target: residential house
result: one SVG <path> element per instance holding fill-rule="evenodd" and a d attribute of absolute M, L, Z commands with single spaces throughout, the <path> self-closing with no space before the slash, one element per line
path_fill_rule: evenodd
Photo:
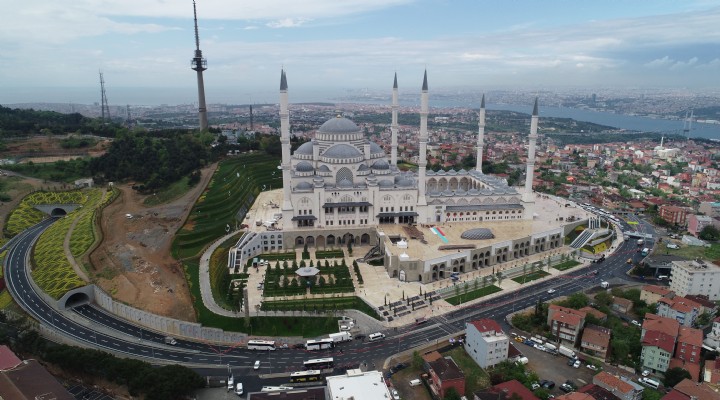
<path fill-rule="evenodd" d="M 666 297 L 670 297 L 674 296 L 674 292 L 666 287 L 659 286 L 655 285 L 645 285 L 641 287 L 640 300 L 644 301 L 648 305 L 657 303 L 661 298 Z"/>
<path fill-rule="evenodd" d="M 660 299 L 657 303 L 657 309 L 656 314 L 660 316 L 675 319 L 683 326 L 692 327 L 696 319 L 701 313 L 703 307 L 697 303 L 680 296 L 676 296 L 672 298 L 666 297 Z"/>
<path fill-rule="evenodd" d="M 703 215 L 698 215 L 692 214 L 687 217 L 687 222 L 688 224 L 687 229 L 689 233 L 696 237 L 698 237 L 700 233 L 705 227 L 710 226 L 716 226 L 717 228 L 718 221 L 709 216 Z"/>
<path fill-rule="evenodd" d="M 539 400 L 539 398 L 534 395 L 534 393 L 527 388 L 520 382 L 516 380 L 511 380 L 493 386 L 489 388 L 478 391 L 473 394 L 473 400 L 508 400 L 512 399 L 529 400 Z"/>
<path fill-rule="evenodd" d="M 701 369 L 700 367 L 701 359 L 701 351 L 703 343 L 703 330 L 685 327 L 680 327 L 678 336 L 676 342 L 674 357 L 671 361 L 668 368 L 679 367 L 687 370 L 695 381 L 699 381 Z"/>
<path fill-rule="evenodd" d="M 588 393 L 572 392 L 565 394 L 555 397 L 556 400 L 598 400 L 597 398 L 592 395 Z"/>
<path fill-rule="evenodd" d="M 441 357 L 433 361 L 429 362 L 430 388 L 434 394 L 440 398 L 444 398 L 447 392 L 451 387 L 455 389 L 460 396 L 464 396 L 465 392 L 465 377 L 463 372 L 451 357 Z"/>
<path fill-rule="evenodd" d="M 662 398 L 662 400 L 668 398 L 676 392 L 685 395 L 688 400 L 692 399 L 703 400 L 720 400 L 720 394 L 714 390 L 706 383 L 699 383 L 695 382 L 690 379 L 685 379 L 676 385 L 675 385 L 670 393 Z"/>
<path fill-rule="evenodd" d="M 691 294 L 683 296 L 688 300 L 693 301 L 701 305 L 702 309 L 700 310 L 700 314 L 707 313 L 711 315 L 715 315 L 719 308 L 717 304 L 709 299 L 707 295 L 693 295 Z"/>
<path fill-rule="evenodd" d="M 720 217 L 720 202 L 701 202 L 698 208 L 698 212 L 710 217 Z"/>
<path fill-rule="evenodd" d="M 628 314 L 632 309 L 633 305 L 632 301 L 624 298 L 618 297 L 613 297 L 612 308 L 614 310 L 624 314 Z"/>
<path fill-rule="evenodd" d="M 595 308 L 588 306 L 581 308 L 578 311 L 584 312 L 589 315 L 593 315 L 598 321 L 603 322 L 607 320 L 607 314 L 606 314 L 599 310 Z"/>
<path fill-rule="evenodd" d="M 579 339 L 580 333 L 584 324 L 586 313 L 582 311 L 551 304 L 548 310 L 548 318 L 547 322 L 553 335 L 560 339 L 562 344 L 568 344 L 574 347 Z"/>
<path fill-rule="evenodd" d="M 641 400 L 642 396 L 642 388 L 638 389 L 638 388 L 604 371 L 603 371 L 593 376 L 593 384 L 605 389 L 622 400 Z"/>
<path fill-rule="evenodd" d="M 659 206 L 658 213 L 660 218 L 671 224 L 679 226 L 685 226 L 687 222 L 687 209 L 680 207 L 672 205 L 663 204 Z"/>
<path fill-rule="evenodd" d="M 707 382 L 714 385 L 720 385 L 720 358 L 713 360 L 706 360 L 704 366 L 704 373 L 703 378 L 704 382 Z"/>
<path fill-rule="evenodd" d="M 609 352 L 611 335 L 611 330 L 603 327 L 591 324 L 587 324 L 584 328 L 580 345 L 582 351 L 601 358 L 606 359 Z"/>
<path fill-rule="evenodd" d="M 598 400 L 619 400 L 619 397 L 615 395 L 609 391 L 597 385 L 591 383 L 579 388 L 578 391 L 573 393 L 580 393 L 590 395 L 593 399 Z"/>
<path fill-rule="evenodd" d="M 674 351 L 676 337 L 667 334 L 659 331 L 646 331 L 642 338 L 641 345 L 642 345 L 641 360 L 643 368 L 654 371 L 665 372 L 669 367 L 670 360 Z"/>
<path fill-rule="evenodd" d="M 496 321 L 489 319 L 483 319 L 466 323 L 466 337 L 464 345 L 467 353 L 480 367 L 485 368 L 491 367 L 507 359 L 510 340 Z"/>
<path fill-rule="evenodd" d="M 2 345 L 0 348 L 0 399 L 44 399 L 67 400 L 73 400 L 76 398 L 70 394 L 42 365 L 35 360 L 28 360 L 22 361 L 6 346 Z"/>

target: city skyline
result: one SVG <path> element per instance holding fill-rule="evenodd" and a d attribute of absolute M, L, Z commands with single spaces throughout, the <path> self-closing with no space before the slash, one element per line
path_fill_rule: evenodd
<path fill-rule="evenodd" d="M 359 89 L 376 90 L 391 87 L 393 72 L 397 72 L 401 93 L 419 92 L 423 70 L 427 67 L 430 90 L 522 88 L 605 87 L 662 87 L 696 91 L 717 89 L 716 77 L 720 69 L 720 35 L 715 28 L 720 22 L 720 8 L 707 1 L 635 3 L 607 2 L 495 2 L 410 0 L 324 1 L 296 2 L 280 0 L 238 4 L 225 0 L 198 1 L 199 44 L 209 64 L 205 74 L 208 102 L 228 101 L 213 96 L 213 92 L 233 90 L 238 103 L 264 99 L 276 94 L 280 68 L 286 69 L 292 94 L 314 92 L 333 93 Z M 46 87 L 98 89 L 98 69 L 105 73 L 111 104 L 113 89 L 142 88 L 173 88 L 166 102 L 193 102 L 195 81 L 189 64 L 195 50 L 191 2 L 85 1 L 64 4 L 43 0 L 30 0 L 9 8 L 0 17 L 0 36 L 5 64 L 22 67 L 7 69 L 0 82 L 9 91 L 0 101 L 11 104 L 14 93 Z M 44 100 L 18 95 L 16 102 Z M 71 90 L 63 101 L 78 101 Z M 177 98 L 182 89 L 187 87 L 187 97 Z"/>

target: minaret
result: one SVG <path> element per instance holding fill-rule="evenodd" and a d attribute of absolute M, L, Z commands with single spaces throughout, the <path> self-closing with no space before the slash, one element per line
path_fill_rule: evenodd
<path fill-rule="evenodd" d="M 525 187 L 522 197 L 523 202 L 532 202 L 534 201 L 532 185 L 534 177 L 535 155 L 535 150 L 537 137 L 538 119 L 538 101 L 536 97 L 531 120 L 529 139 Z"/>
<path fill-rule="evenodd" d="M 197 72 L 198 94 L 198 101 L 199 123 L 201 130 L 207 130 L 208 126 L 207 113 L 205 97 L 203 75 L 203 71 L 207 69 L 207 60 L 202 57 L 202 53 L 199 47 L 199 39 L 196 8 L 195 2 L 193 0 L 195 38 L 196 46 L 195 55 L 191 61 L 191 68 Z"/>
<path fill-rule="evenodd" d="M 483 151 L 484 145 L 485 115 L 486 117 L 485 102 L 485 95 L 483 94 L 482 98 L 479 112 L 478 133 L 476 159 L 476 171 L 482 172 Z"/>
<path fill-rule="evenodd" d="M 397 166 L 397 147 L 398 143 L 397 139 L 398 129 L 398 94 L 397 73 L 395 73 L 394 80 L 392 95 L 392 111 L 391 134 L 391 166 Z"/>
<path fill-rule="evenodd" d="M 419 168 L 418 177 L 418 206 L 426 206 L 426 182 L 425 178 L 426 174 L 427 156 L 427 146 L 428 134 L 427 129 L 428 107 L 428 93 L 427 72 L 425 69 L 421 94 L 420 126 L 419 139 L 419 146 L 420 148 L 418 164 Z"/>
<path fill-rule="evenodd" d="M 289 221 L 292 217 L 293 208 L 291 201 L 291 190 L 290 185 L 291 163 L 289 127 L 288 94 L 287 90 L 288 88 L 287 81 L 284 69 L 281 70 L 280 93 L 280 138 L 282 154 L 281 166 L 283 182 L 283 202 L 282 209 L 284 218 Z"/>

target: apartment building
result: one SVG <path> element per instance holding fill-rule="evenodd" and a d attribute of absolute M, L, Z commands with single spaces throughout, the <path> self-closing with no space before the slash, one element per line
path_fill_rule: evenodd
<path fill-rule="evenodd" d="M 670 289 L 680 296 L 693 295 L 707 295 L 709 300 L 714 301 L 720 300 L 720 266 L 708 261 L 698 260 L 692 261 L 672 261 L 672 277 L 670 285 Z"/>
<path fill-rule="evenodd" d="M 485 368 L 491 367 L 507 359 L 510 340 L 508 336 L 504 333 L 499 325 L 496 321 L 489 319 L 482 319 L 466 323 L 466 339 L 464 345 L 466 351 L 471 357 L 480 367 Z"/>

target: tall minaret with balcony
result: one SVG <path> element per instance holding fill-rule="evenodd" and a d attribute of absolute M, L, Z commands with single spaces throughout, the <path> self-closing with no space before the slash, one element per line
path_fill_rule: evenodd
<path fill-rule="evenodd" d="M 529 138 L 525 185 L 521 200 L 525 203 L 526 213 L 525 217 L 528 219 L 533 219 L 533 208 L 527 203 L 534 203 L 534 197 L 532 185 L 534 177 L 535 157 L 536 142 L 538 137 L 537 133 L 538 125 L 538 101 L 536 97 L 531 122 Z"/>
<path fill-rule="evenodd" d="M 427 206 L 426 195 L 426 176 L 427 154 L 427 148 L 428 134 L 427 130 L 428 108 L 428 94 L 427 71 L 425 70 L 424 75 L 421 96 L 420 125 L 419 139 L 418 180 L 418 206 Z"/>
<path fill-rule="evenodd" d="M 199 126 L 201 130 L 207 130 L 208 128 L 207 110 L 206 106 L 204 86 L 203 73 L 207 68 L 207 60 L 202 56 L 202 52 L 199 47 L 199 38 L 196 8 L 195 1 L 193 1 L 194 19 L 195 40 L 196 46 L 195 55 L 191 61 L 191 69 L 195 70 L 197 74 L 198 94 L 198 102 Z"/>
<path fill-rule="evenodd" d="M 476 151 L 476 171 L 482 172 L 483 151 L 484 145 L 485 118 L 486 114 L 485 105 L 485 95 L 483 94 L 480 107 L 479 113 L 478 115 L 479 119 L 478 126 L 478 135 Z"/>
<path fill-rule="evenodd" d="M 394 80 L 392 95 L 392 111 L 391 134 L 391 166 L 396 167 L 397 165 L 397 155 L 398 137 L 397 139 L 398 131 L 398 94 L 397 73 L 395 73 Z"/>
<path fill-rule="evenodd" d="M 283 200 L 282 207 L 283 217 L 285 221 L 291 221 L 293 214 L 293 208 L 291 200 L 291 152 L 289 129 L 288 92 L 288 88 L 286 76 L 284 69 L 281 69 L 280 94 L 280 138 L 282 154 L 281 164 L 283 184 Z"/>

